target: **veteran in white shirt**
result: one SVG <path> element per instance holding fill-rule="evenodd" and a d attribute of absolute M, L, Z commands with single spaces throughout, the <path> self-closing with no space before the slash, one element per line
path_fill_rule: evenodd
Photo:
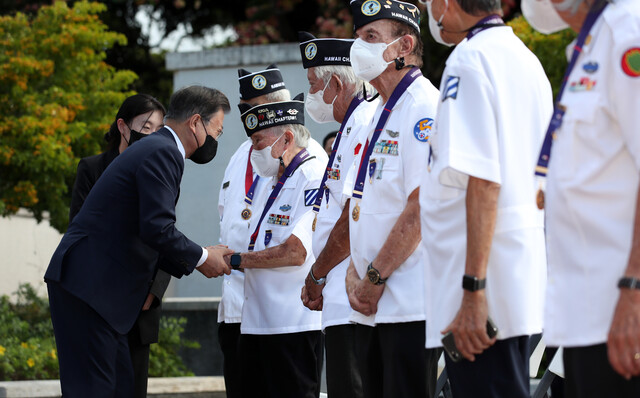
<path fill-rule="evenodd" d="M 261 195 L 268 195 L 266 179 L 260 179 L 250 163 L 251 141 L 247 139 L 233 154 L 226 168 L 219 193 L 218 207 L 220 218 L 220 242 L 235 251 L 244 251 L 248 246 L 252 232 L 249 228 L 251 220 L 256 213 L 252 203 Z M 244 274 L 239 270 L 232 270 L 230 275 L 224 275 L 221 300 L 218 309 L 218 339 L 224 357 L 223 368 L 227 398 L 241 397 L 241 372 L 240 359 L 237 351 L 244 298 Z M 240 102 L 255 105 L 273 102 L 290 100 L 290 93 L 286 88 L 280 71 L 274 63 L 263 70 L 252 73 L 244 69 L 239 69 Z"/>
<path fill-rule="evenodd" d="M 429 149 L 428 140 L 434 122 L 439 92 L 420 72 L 422 49 L 419 26 L 420 11 L 414 4 L 388 0 L 384 5 L 375 0 L 351 1 L 356 38 L 350 52 L 352 68 L 357 76 L 370 82 L 380 95 L 380 101 L 376 107 L 373 120 L 366 132 L 367 138 L 356 159 L 357 169 L 348 212 L 351 261 L 347 274 L 347 289 L 351 305 L 356 311 L 351 318 L 356 324 L 356 349 L 362 377 L 365 397 L 429 397 L 434 395 L 437 366 L 437 351 L 424 349 L 425 320 L 422 275 L 424 249 L 421 245 L 418 198 L 421 176 L 426 170 Z"/>
<path fill-rule="evenodd" d="M 302 301 L 309 309 L 322 310 L 322 326 L 325 338 L 327 394 L 335 398 L 363 398 L 362 385 L 358 364 L 355 359 L 355 325 L 350 322 L 351 309 L 345 287 L 346 272 L 349 262 L 348 205 L 353 182 L 352 177 L 357 148 L 363 147 L 377 101 L 367 102 L 360 95 L 364 82 L 355 76 L 350 65 L 350 50 L 353 40 L 347 39 L 317 38 L 306 32 L 299 32 L 301 56 L 310 87 L 305 104 L 306 112 L 318 123 L 340 122 L 341 126 L 335 138 L 324 175 L 313 208 L 314 214 L 313 229 L 313 250 L 316 261 L 308 273 L 301 295 Z M 373 89 L 367 84 L 370 94 Z"/>
<path fill-rule="evenodd" d="M 245 279 L 240 344 L 243 380 L 243 396 L 290 397 L 315 397 L 319 392 L 321 370 L 318 359 L 322 355 L 321 314 L 304 307 L 299 297 L 300 289 L 313 261 L 311 229 L 313 218 L 312 207 L 327 159 L 319 160 L 308 152 L 309 131 L 304 127 L 304 104 L 302 94 L 292 100 L 255 106 L 240 104 L 241 116 L 245 129 L 253 144 L 253 150 L 250 156 L 253 168 L 260 177 L 266 179 L 268 195 L 262 195 L 253 202 L 254 215 L 250 224 L 251 236 L 246 249 L 227 258 L 232 267 L 244 269 Z"/>
<path fill-rule="evenodd" d="M 523 8 L 530 23 L 537 29 L 547 33 L 569 26 L 580 35 L 568 48 L 569 62 L 565 87 L 559 95 L 553 124 L 541 153 L 537 173 L 543 178 L 548 165 L 546 197 L 546 216 L 549 277 L 546 300 L 544 338 L 548 345 L 564 347 L 564 367 L 568 397 L 640 397 L 640 214 L 638 206 L 640 150 L 640 3 L 636 0 L 595 1 L 568 0 L 538 3 L 524 2 Z"/>
<path fill-rule="evenodd" d="M 427 347 L 441 346 L 442 333 L 451 332 L 460 356 L 446 356 L 446 365 L 454 397 L 529 397 L 529 335 L 541 333 L 546 267 L 543 220 L 543 212 L 535 206 L 536 181 L 532 172 L 552 109 L 552 96 L 550 84 L 539 61 L 502 21 L 500 1 L 466 2 L 455 0 L 428 0 L 430 30 L 435 40 L 444 45 L 457 45 L 447 60 L 440 88 L 441 96 L 436 121 L 436 133 L 432 136 L 429 168 L 420 187 L 420 199 L 423 241 L 428 257 L 425 268 L 425 304 L 427 315 Z M 492 319 L 498 330 L 497 338 L 491 338 L 487 329 L 488 318 Z"/>

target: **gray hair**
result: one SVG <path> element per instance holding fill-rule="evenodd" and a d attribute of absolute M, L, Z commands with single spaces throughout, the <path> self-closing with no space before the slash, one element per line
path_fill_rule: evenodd
<path fill-rule="evenodd" d="M 464 12 L 471 15 L 477 16 L 481 14 L 493 12 L 499 12 L 500 16 L 502 13 L 501 0 L 456 0 Z"/>
<path fill-rule="evenodd" d="M 188 119 L 197 113 L 204 119 L 208 121 L 216 113 L 221 110 L 226 114 L 230 111 L 230 106 L 228 98 L 219 90 L 202 86 L 188 86 L 177 91 L 171 96 L 169 106 L 164 120 L 174 120 L 181 122 Z"/>
<path fill-rule="evenodd" d="M 279 137 L 287 131 L 291 131 L 293 133 L 294 139 L 296 146 L 302 148 L 306 148 L 310 137 L 310 133 L 308 129 L 304 126 L 300 124 L 291 124 L 287 125 L 284 125 L 272 127 L 264 130 L 269 134 Z"/>
<path fill-rule="evenodd" d="M 321 66 L 313 67 L 312 70 L 316 78 L 321 79 L 325 87 L 333 74 L 337 75 L 343 84 L 351 87 L 352 91 L 347 93 L 351 98 L 358 96 L 363 84 L 364 84 L 368 93 L 375 91 L 368 81 L 367 82 L 357 77 L 353 71 L 352 67 L 344 65 L 325 65 Z"/>
<path fill-rule="evenodd" d="M 565 0 L 558 4 L 554 3 L 553 6 L 557 11 L 566 11 L 571 10 L 571 14 L 575 14 L 580 4 L 584 2 L 584 0 Z M 606 2 L 611 2 L 611 0 L 592 0 L 592 4 L 597 4 L 598 7 L 603 7 Z"/>
<path fill-rule="evenodd" d="M 281 102 L 286 101 L 290 101 L 291 99 L 290 91 L 287 89 L 282 89 L 263 95 L 264 103 Z"/>
<path fill-rule="evenodd" d="M 412 61 L 416 66 L 421 67 L 423 66 L 423 49 L 424 45 L 420 33 L 412 26 L 406 23 L 396 20 L 389 20 L 392 24 L 392 31 L 393 37 L 401 37 L 405 35 L 411 35 L 414 39 L 414 46 L 410 54 L 415 59 Z"/>

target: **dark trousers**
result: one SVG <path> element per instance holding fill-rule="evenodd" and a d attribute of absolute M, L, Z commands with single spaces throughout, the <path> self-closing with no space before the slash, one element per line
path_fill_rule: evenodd
<path fill-rule="evenodd" d="M 328 396 L 335 398 L 363 398 L 362 382 L 356 359 L 355 344 L 355 324 L 328 326 L 325 331 L 326 368 L 327 390 Z"/>
<path fill-rule="evenodd" d="M 150 344 L 145 344 L 141 341 L 138 323 L 137 322 L 127 336 L 129 349 L 134 375 L 134 398 L 147 398 L 148 374 L 149 366 Z"/>
<path fill-rule="evenodd" d="M 355 325 L 356 343 L 356 353 L 363 384 L 364 398 L 383 398 L 408 397 L 417 398 L 434 396 L 437 374 L 438 349 L 425 350 L 425 321 L 418 322 L 379 324 L 374 327 L 362 325 Z"/>
<path fill-rule="evenodd" d="M 60 367 L 60 381 L 64 398 L 115 398 L 132 398 L 134 393 L 133 370 L 126 336 L 118 333 L 96 312 L 83 301 L 70 294 L 56 282 L 47 281 L 50 308 Z"/>
<path fill-rule="evenodd" d="M 640 398 L 640 376 L 634 377 L 627 381 L 611 367 L 608 357 L 606 343 L 591 346 L 570 348 L 564 348 L 563 355 L 565 375 L 565 394 L 567 398 L 600 398 L 604 397 L 627 398 Z"/>
<path fill-rule="evenodd" d="M 269 335 L 255 335 L 241 334 L 239 341 L 239 348 L 242 371 L 248 378 L 243 378 L 242 387 L 243 398 L 318 398 L 320 391 L 320 379 L 322 368 L 323 343 L 320 330 L 296 333 Z"/>
<path fill-rule="evenodd" d="M 241 379 L 242 369 L 240 365 L 240 360 L 238 350 L 238 346 L 240 334 L 240 323 L 227 323 L 223 322 L 219 324 L 218 333 L 218 339 L 223 355 L 223 371 L 227 398 L 238 398 L 242 397 Z"/>
<path fill-rule="evenodd" d="M 503 340 L 499 340 L 481 354 L 475 356 L 475 361 L 471 362 L 463 358 L 457 363 L 450 360 L 449 356 L 445 354 L 446 367 L 451 386 L 452 394 L 455 398 L 530 398 L 529 361 L 529 336 L 520 336 Z"/>

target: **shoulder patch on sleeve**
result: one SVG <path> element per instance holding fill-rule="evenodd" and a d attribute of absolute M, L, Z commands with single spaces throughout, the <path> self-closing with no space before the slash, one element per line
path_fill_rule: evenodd
<path fill-rule="evenodd" d="M 457 97 L 458 89 L 460 81 L 460 77 L 456 76 L 446 76 L 446 82 L 444 88 L 442 92 L 442 103 L 449 98 L 452 98 L 454 101 Z"/>
<path fill-rule="evenodd" d="M 310 189 L 304 191 L 305 201 L 305 206 L 311 206 L 315 203 L 316 197 L 318 193 L 318 189 Z"/>
<path fill-rule="evenodd" d="M 424 118 L 419 121 L 415 124 L 413 133 L 415 138 L 420 142 L 427 142 L 431 134 L 434 122 L 434 119 L 430 118 Z"/>
<path fill-rule="evenodd" d="M 628 50 L 624 53 L 622 57 L 621 64 L 623 70 L 626 75 L 633 77 L 640 77 L 640 47 L 636 47 Z"/>

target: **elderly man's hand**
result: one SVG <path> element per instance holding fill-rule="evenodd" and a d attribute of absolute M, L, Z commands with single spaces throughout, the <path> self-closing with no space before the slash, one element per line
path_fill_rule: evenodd
<path fill-rule="evenodd" d="M 609 333 L 607 343 L 609 360 L 614 370 L 627 379 L 640 375 L 640 290 L 633 289 L 621 288 L 620 294 Z"/>
<path fill-rule="evenodd" d="M 305 280 L 305 284 L 302 289 L 301 295 L 301 299 L 304 305 L 308 308 L 312 310 L 322 310 L 322 292 L 325 284 L 317 285 L 312 279 L 309 272 Z M 310 269 L 313 270 L 313 265 Z"/>
<path fill-rule="evenodd" d="M 347 271 L 346 282 L 346 287 L 351 307 L 364 315 L 369 316 L 377 312 L 377 305 L 384 291 L 384 284 L 380 285 L 375 285 L 367 279 L 360 279 L 353 263 L 351 262 Z"/>
<path fill-rule="evenodd" d="M 496 338 L 488 338 L 486 324 L 488 317 L 488 307 L 484 290 L 473 292 L 469 292 L 465 291 L 461 305 L 456 316 L 452 322 L 441 334 L 445 334 L 450 331 L 453 333 L 454 339 L 458 350 L 463 357 L 470 361 L 475 361 L 475 355 L 480 354 L 489 347 L 495 343 Z"/>
<path fill-rule="evenodd" d="M 308 289 L 306 285 L 302 287 L 301 294 L 301 298 L 303 305 L 311 310 L 320 311 L 323 309 L 323 297 L 321 294 L 317 299 L 312 299 Z"/>
<path fill-rule="evenodd" d="M 206 261 L 198 267 L 196 269 L 208 278 L 217 277 L 225 274 L 229 275 L 231 272 L 231 267 L 225 263 L 224 256 L 227 255 L 232 254 L 233 250 L 228 249 L 228 247 L 223 245 L 219 245 L 215 246 L 209 246 L 204 248 L 208 251 L 208 256 Z"/>

